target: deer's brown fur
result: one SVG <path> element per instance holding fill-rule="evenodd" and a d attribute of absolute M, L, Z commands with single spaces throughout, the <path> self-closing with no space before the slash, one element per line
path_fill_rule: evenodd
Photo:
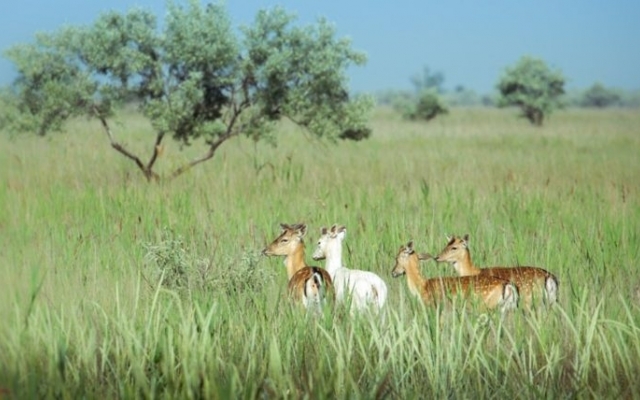
<path fill-rule="evenodd" d="M 419 268 L 419 260 L 431 257 L 425 254 L 420 255 L 414 251 L 412 241 L 406 245 L 401 246 L 397 254 L 392 276 L 396 277 L 406 274 L 408 287 L 413 294 L 421 298 L 426 305 L 433 306 L 448 302 L 450 298 L 459 296 L 465 299 L 477 300 L 488 309 L 500 308 L 504 311 L 510 309 L 517 308 L 518 292 L 515 286 L 506 280 L 497 277 L 487 276 L 445 277 L 426 279 L 422 277 Z"/>
<path fill-rule="evenodd" d="M 301 302 L 308 308 L 313 303 L 323 304 L 327 298 L 333 299 L 334 295 L 333 284 L 330 275 L 325 269 L 318 267 L 308 266 L 305 261 L 305 247 L 303 239 L 307 231 L 307 226 L 304 224 L 281 224 L 282 231 L 280 235 L 261 252 L 268 256 L 285 256 L 284 263 L 287 271 L 288 281 L 288 294 L 293 300 Z"/>
<path fill-rule="evenodd" d="M 525 305 L 530 306 L 534 303 L 534 299 L 551 303 L 557 302 L 557 293 L 558 283 L 557 279 L 553 274 L 542 268 L 530 266 L 480 268 L 473 264 L 469 248 L 469 235 L 467 234 L 462 237 L 452 236 L 449 240 L 445 248 L 434 259 L 438 262 L 442 262 L 451 263 L 459 276 L 484 276 L 497 277 L 508 280 L 517 286 L 521 297 Z"/>

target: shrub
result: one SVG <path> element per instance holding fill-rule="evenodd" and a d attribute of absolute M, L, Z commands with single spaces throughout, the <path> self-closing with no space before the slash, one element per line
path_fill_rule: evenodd
<path fill-rule="evenodd" d="M 219 293 L 233 294 L 246 291 L 259 291 L 272 280 L 274 275 L 273 271 L 258 270 L 259 253 L 253 252 L 245 252 L 234 258 L 228 258 L 216 265 L 211 258 L 198 256 L 194 251 L 186 246 L 181 236 L 175 234 L 166 228 L 162 233 L 159 243 L 149 243 L 145 244 L 146 251 L 145 260 L 147 267 L 144 274 L 146 280 L 153 287 L 158 284 L 168 289 L 184 293 L 195 291 L 211 291 Z"/>
<path fill-rule="evenodd" d="M 412 120 L 423 120 L 428 121 L 433 119 L 439 115 L 448 113 L 448 109 L 441 98 L 436 92 L 429 90 L 422 92 L 419 96 L 416 103 L 405 112 L 405 117 Z"/>

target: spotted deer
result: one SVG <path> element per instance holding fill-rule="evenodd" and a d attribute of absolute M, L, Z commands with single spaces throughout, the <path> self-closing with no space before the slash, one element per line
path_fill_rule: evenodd
<path fill-rule="evenodd" d="M 464 237 L 448 237 L 448 242 L 445 248 L 434 259 L 438 262 L 451 263 L 459 276 L 486 276 L 497 277 L 508 280 L 516 285 L 525 305 L 530 306 L 534 304 L 535 300 L 539 300 L 543 304 L 552 304 L 556 302 L 558 297 L 558 280 L 553 274 L 541 268 L 529 266 L 480 268 L 472 263 L 469 245 L 469 235 L 465 233 Z"/>
<path fill-rule="evenodd" d="M 297 302 L 301 302 L 306 309 L 320 310 L 326 304 L 327 298 L 331 299 L 335 296 L 331 277 L 325 269 L 313 266 L 308 266 L 305 261 L 305 245 L 303 239 L 307 232 L 307 224 L 281 224 L 282 231 L 280 235 L 261 252 L 265 256 L 285 256 L 284 262 L 288 278 L 288 294 L 291 299 Z"/>
<path fill-rule="evenodd" d="M 401 246 L 396 256 L 395 265 L 391 275 L 395 278 L 407 274 L 407 282 L 410 292 L 421 299 L 427 306 L 436 306 L 448 303 L 454 298 L 459 297 L 466 300 L 478 301 L 485 309 L 499 309 L 503 312 L 517 308 L 519 295 L 516 286 L 506 280 L 490 276 L 442 277 L 426 279 L 420 274 L 419 261 L 432 258 L 429 254 L 419 254 L 414 251 L 413 242 L 409 241 L 406 245 Z"/>
<path fill-rule="evenodd" d="M 323 227 L 317 246 L 313 254 L 313 259 L 317 261 L 325 259 L 325 269 L 329 272 L 335 288 L 336 300 L 340 302 L 351 301 L 350 308 L 352 312 L 357 311 L 372 310 L 378 312 L 383 309 L 387 296 L 387 285 L 378 275 L 372 272 L 347 268 L 343 265 L 342 256 L 343 242 L 346 236 L 346 227 L 334 225 L 329 229 Z"/>

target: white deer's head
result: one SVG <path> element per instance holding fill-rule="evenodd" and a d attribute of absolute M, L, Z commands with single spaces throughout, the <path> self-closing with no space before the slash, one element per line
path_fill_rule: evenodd
<path fill-rule="evenodd" d="M 317 246 L 312 256 L 314 260 L 323 260 L 330 254 L 334 254 L 341 249 L 342 243 L 346 236 L 346 227 L 343 226 L 333 225 L 330 230 L 324 227 L 321 230 L 321 235 L 318 241 Z"/>

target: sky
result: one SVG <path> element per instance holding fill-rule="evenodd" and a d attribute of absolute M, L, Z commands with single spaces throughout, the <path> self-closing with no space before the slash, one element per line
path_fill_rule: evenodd
<path fill-rule="evenodd" d="M 445 77 L 444 89 L 452 89 L 459 85 L 483 94 L 491 93 L 504 70 L 525 55 L 541 58 L 551 67 L 562 71 L 567 81 L 567 89 L 586 88 L 597 82 L 606 86 L 630 90 L 640 89 L 640 0 L 437 0 L 226 0 L 225 4 L 232 22 L 236 26 L 251 24 L 258 10 L 278 5 L 297 15 L 299 24 L 308 25 L 322 16 L 334 24 L 340 37 L 349 37 L 355 49 L 365 52 L 368 56 L 367 66 L 349 69 L 350 88 L 358 92 L 373 92 L 389 89 L 407 90 L 412 88 L 409 78 L 420 73 L 426 65 L 433 71 L 441 71 Z M 166 0 L 110 0 L 106 2 L 85 0 L 3 0 L 0 9 L 0 52 L 16 44 L 32 42 L 37 32 L 53 32 L 65 25 L 90 25 L 101 12 L 113 10 L 124 12 L 135 7 L 149 9 L 162 20 L 166 13 Z M 3 55 L 0 59 L 0 86 L 8 84 L 17 76 L 13 66 Z M 185 1 L 175 0 L 179 5 Z"/>

